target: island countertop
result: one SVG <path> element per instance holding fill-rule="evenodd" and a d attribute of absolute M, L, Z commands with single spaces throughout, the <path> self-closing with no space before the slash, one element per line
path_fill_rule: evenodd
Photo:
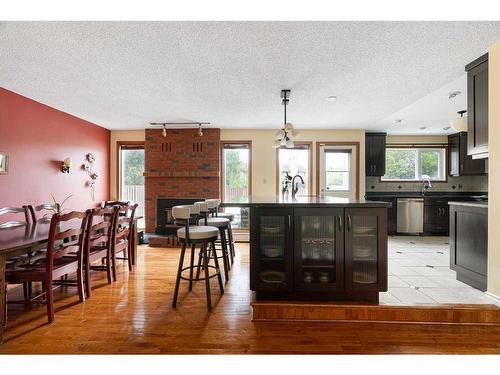
<path fill-rule="evenodd" d="M 251 196 L 247 199 L 242 201 L 234 201 L 230 200 L 221 202 L 221 205 L 225 207 L 260 207 L 264 206 L 273 207 L 330 207 L 375 208 L 390 208 L 392 203 L 379 201 L 355 200 L 347 198 L 323 196 L 297 195 L 296 197 L 276 195 L 277 196 Z"/>

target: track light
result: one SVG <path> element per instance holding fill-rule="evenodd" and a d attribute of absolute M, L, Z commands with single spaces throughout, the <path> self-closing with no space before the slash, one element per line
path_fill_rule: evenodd
<path fill-rule="evenodd" d="M 166 127 L 167 126 L 163 125 L 162 136 L 165 137 L 167 136 L 167 132 Z"/>
<path fill-rule="evenodd" d="M 198 130 L 198 134 L 201 138 L 203 135 L 202 124 L 200 122 Z"/>

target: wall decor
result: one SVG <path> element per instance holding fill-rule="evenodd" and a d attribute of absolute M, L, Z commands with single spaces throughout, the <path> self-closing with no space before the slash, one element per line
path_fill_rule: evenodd
<path fill-rule="evenodd" d="M 96 181 L 99 177 L 99 174 L 93 170 L 95 162 L 95 155 L 92 153 L 88 153 L 86 156 L 86 160 L 85 164 L 82 165 L 82 169 L 87 172 L 90 178 L 90 179 L 87 183 L 87 184 L 91 190 L 91 194 L 92 200 L 95 200 L 95 193 Z"/>
<path fill-rule="evenodd" d="M 3 174 L 7 174 L 8 172 L 8 156 L 6 153 L 0 152 L 0 175 Z"/>

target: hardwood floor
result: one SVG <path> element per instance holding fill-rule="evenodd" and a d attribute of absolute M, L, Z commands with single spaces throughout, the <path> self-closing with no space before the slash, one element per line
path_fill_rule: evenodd
<path fill-rule="evenodd" d="M 63 287 L 55 291 L 56 305 L 55 323 L 48 325 L 44 306 L 24 307 L 20 305 L 10 305 L 4 345 L 0 345 L 0 353 L 73 353 L 77 354 L 90 353 L 102 354 L 127 353 L 205 353 L 216 354 L 241 353 L 500 353 L 500 327 L 494 326 L 424 325 L 426 324 L 260 322 L 251 322 L 248 259 L 248 245 L 238 245 L 238 255 L 224 294 L 220 298 L 215 278 L 212 284 L 214 310 L 211 314 L 206 311 L 204 284 L 198 282 L 188 294 L 186 283 L 182 284 L 177 309 L 170 308 L 179 250 L 141 247 L 138 252 L 138 264 L 132 273 L 121 265 L 116 283 L 108 286 L 104 273 L 93 273 L 94 291 L 91 298 L 79 304 L 76 289 Z M 8 292 L 11 298 L 22 291 L 17 288 Z"/>

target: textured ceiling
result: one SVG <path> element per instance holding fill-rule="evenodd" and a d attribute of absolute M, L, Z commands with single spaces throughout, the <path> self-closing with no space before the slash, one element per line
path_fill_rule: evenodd
<path fill-rule="evenodd" d="M 111 129 L 142 129 L 151 121 L 209 121 L 220 128 L 274 128 L 282 124 L 281 88 L 292 89 L 287 118 L 298 128 L 366 128 L 402 133 L 418 133 L 418 127 L 424 125 L 429 133 L 442 133 L 443 121 L 456 110 L 448 100 L 423 100 L 428 95 L 442 96 L 439 92 L 454 82 L 463 85 L 464 65 L 482 55 L 492 43 L 500 38 L 500 22 L 2 22 L 0 26 L 0 86 Z M 415 120 L 409 118 L 398 128 L 391 121 L 402 110 L 408 116 L 419 114 Z M 339 99 L 331 103 L 324 99 L 332 94 Z"/>

